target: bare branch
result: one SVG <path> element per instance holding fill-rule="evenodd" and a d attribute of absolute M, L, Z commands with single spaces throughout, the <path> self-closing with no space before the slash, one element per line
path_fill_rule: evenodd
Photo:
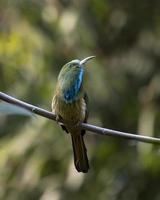
<path fill-rule="evenodd" d="M 81 129 L 84 129 L 97 134 L 102 135 L 110 136 L 121 137 L 127 139 L 132 139 L 141 142 L 143 142 L 155 144 L 160 144 L 160 138 L 157 138 L 145 136 L 135 134 L 127 133 L 110 129 L 104 128 L 85 123 L 82 123 L 80 126 Z M 44 117 L 52 120 L 56 120 L 56 116 L 53 113 L 46 110 L 32 105 L 17 99 L 6 94 L 2 92 L 0 92 L 0 99 L 11 104 L 21 107 L 33 113 Z"/>

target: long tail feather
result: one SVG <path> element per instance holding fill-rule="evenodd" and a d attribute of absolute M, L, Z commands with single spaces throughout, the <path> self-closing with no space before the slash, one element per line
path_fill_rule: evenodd
<path fill-rule="evenodd" d="M 71 135 L 72 141 L 73 150 L 74 156 L 74 163 L 77 170 L 79 172 L 87 173 L 89 168 L 89 165 L 87 155 L 87 151 L 84 143 L 83 136 L 84 135 L 78 134 L 73 134 Z"/>

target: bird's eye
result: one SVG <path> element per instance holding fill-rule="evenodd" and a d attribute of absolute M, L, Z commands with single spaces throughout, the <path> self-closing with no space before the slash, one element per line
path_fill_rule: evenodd
<path fill-rule="evenodd" d="M 71 66 L 72 67 L 76 67 L 77 64 L 76 63 L 72 63 Z"/>

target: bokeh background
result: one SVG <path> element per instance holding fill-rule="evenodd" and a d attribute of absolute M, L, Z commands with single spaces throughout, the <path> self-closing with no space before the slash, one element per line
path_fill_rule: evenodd
<path fill-rule="evenodd" d="M 90 123 L 100 126 L 133 133 L 139 133 L 151 136 L 160 137 L 160 38 L 160 0 L 151 1 L 141 0 L 83 0 L 79 1 L 73 0 L 0 0 L 0 90 L 32 104 L 51 110 L 51 102 L 58 72 L 65 63 L 76 58 L 80 59 L 92 55 L 98 56 L 86 65 L 86 89 L 89 95 L 90 106 Z M 0 199 L 5 200 L 61 200 L 72 199 L 81 200 L 85 199 L 98 200 L 160 200 L 160 150 L 158 146 L 110 137 L 105 137 L 89 133 L 85 136 L 90 164 L 90 171 L 86 174 L 77 173 L 74 169 L 70 137 L 61 130 L 55 122 L 36 116 L 7 115 L 1 112 L 0 117 Z"/>

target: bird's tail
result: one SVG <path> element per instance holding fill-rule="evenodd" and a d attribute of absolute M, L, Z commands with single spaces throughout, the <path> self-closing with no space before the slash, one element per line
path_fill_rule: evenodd
<path fill-rule="evenodd" d="M 89 165 L 87 155 L 87 151 L 84 143 L 83 136 L 84 135 L 79 134 L 75 134 L 73 135 L 73 134 L 71 135 L 72 141 L 73 150 L 74 156 L 74 163 L 77 170 L 79 172 L 87 173 L 89 168 Z"/>

